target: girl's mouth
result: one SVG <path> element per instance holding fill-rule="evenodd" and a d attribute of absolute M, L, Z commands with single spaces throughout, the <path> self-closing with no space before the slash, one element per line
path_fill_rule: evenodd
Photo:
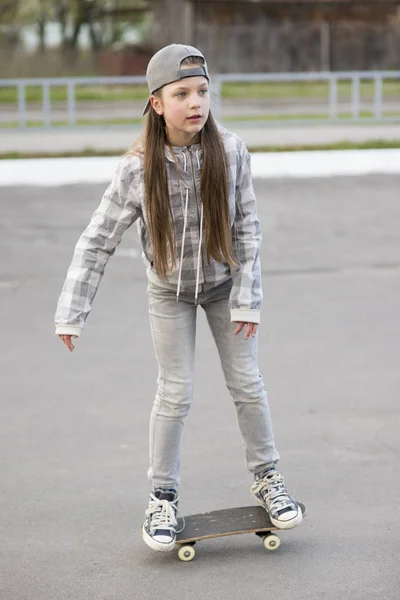
<path fill-rule="evenodd" d="M 201 115 L 193 115 L 193 116 L 188 118 L 188 120 L 195 121 L 199 121 L 201 119 Z"/>

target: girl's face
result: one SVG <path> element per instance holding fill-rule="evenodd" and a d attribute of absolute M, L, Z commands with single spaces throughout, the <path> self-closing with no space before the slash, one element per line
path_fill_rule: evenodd
<path fill-rule="evenodd" d="M 210 109 L 210 102 L 208 86 L 208 80 L 202 76 L 188 77 L 181 80 L 164 86 L 160 97 L 152 95 L 150 99 L 152 107 L 158 114 L 163 115 L 166 125 L 168 141 L 175 146 L 187 146 L 194 143 L 196 137 L 203 127 L 208 117 Z"/>

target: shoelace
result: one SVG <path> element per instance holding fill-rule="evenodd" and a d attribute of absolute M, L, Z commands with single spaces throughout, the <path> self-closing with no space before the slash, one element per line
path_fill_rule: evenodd
<path fill-rule="evenodd" d="M 268 502 L 272 511 L 279 511 L 293 505 L 293 501 L 287 492 L 283 482 L 284 482 L 283 478 L 279 473 L 274 473 L 267 478 L 263 478 L 255 481 L 250 490 L 254 494 L 261 493 L 266 490 L 268 493 Z"/>
<path fill-rule="evenodd" d="M 183 524 L 181 529 L 177 530 L 176 533 L 180 533 L 183 529 L 185 524 L 184 518 L 176 507 L 175 502 L 171 502 L 165 499 L 159 499 L 151 493 L 149 505 L 145 512 L 146 517 L 151 515 L 151 524 L 154 529 L 163 529 L 170 530 L 175 529 L 178 523 L 175 513 L 175 509 L 180 516 L 181 516 Z"/>

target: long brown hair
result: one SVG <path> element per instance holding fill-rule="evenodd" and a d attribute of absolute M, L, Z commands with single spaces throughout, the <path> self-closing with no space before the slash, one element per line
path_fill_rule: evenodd
<path fill-rule="evenodd" d="M 141 146 L 144 154 L 144 165 L 147 220 L 152 242 L 155 267 L 158 277 L 165 278 L 176 266 L 176 247 L 165 159 L 165 146 L 168 142 L 164 117 L 150 107 L 146 122 L 145 133 L 139 145 L 134 146 L 133 152 Z M 200 138 L 203 155 L 203 163 L 200 190 L 204 213 L 206 253 L 208 264 L 212 258 L 218 262 L 225 262 L 233 266 L 237 264 L 233 254 L 227 178 L 227 159 L 223 143 L 215 121 L 210 111 L 208 118 L 200 134 Z M 182 62 L 182 66 L 203 64 L 202 58 L 196 57 L 188 57 Z M 161 96 L 162 89 L 154 93 Z"/>

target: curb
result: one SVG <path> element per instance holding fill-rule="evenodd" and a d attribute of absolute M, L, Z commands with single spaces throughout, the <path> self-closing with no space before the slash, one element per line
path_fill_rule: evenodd
<path fill-rule="evenodd" d="M 400 174 L 400 149 L 316 151 L 271 153 L 252 153 L 252 174 L 255 179 L 290 178 L 305 178 L 343 176 L 355 176 L 371 174 Z M 56 186 L 74 184 L 109 184 L 120 157 L 86 157 L 82 158 L 14 159 L 0 161 L 0 186 L 34 185 L 49 186 Z"/>

